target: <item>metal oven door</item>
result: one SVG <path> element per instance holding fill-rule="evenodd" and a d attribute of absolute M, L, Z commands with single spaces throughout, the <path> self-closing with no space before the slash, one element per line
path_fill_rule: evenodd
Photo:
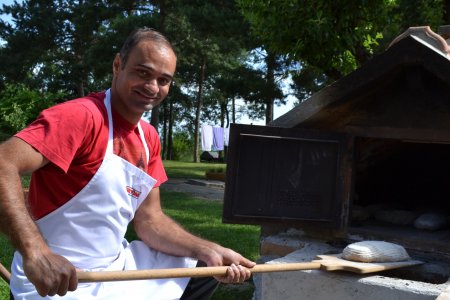
<path fill-rule="evenodd" d="M 344 226 L 347 213 L 343 201 L 344 196 L 343 179 L 343 162 L 345 142 L 345 135 L 320 132 L 295 128 L 284 128 L 261 126 L 232 124 L 230 130 L 223 217 L 223 221 L 227 223 L 260 224 L 275 222 L 291 222 L 340 229 Z"/>

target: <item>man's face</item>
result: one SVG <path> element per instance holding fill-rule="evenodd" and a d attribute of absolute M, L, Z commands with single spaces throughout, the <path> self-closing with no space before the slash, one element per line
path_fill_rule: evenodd
<path fill-rule="evenodd" d="M 139 120 L 143 113 L 150 110 L 161 103 L 167 95 L 176 67 L 176 57 L 173 51 L 168 47 L 164 45 L 149 41 L 143 41 L 138 44 L 130 53 L 127 61 L 124 67 L 118 54 L 114 60 L 113 67 L 112 102 L 113 107 L 126 119 L 133 123 Z"/>

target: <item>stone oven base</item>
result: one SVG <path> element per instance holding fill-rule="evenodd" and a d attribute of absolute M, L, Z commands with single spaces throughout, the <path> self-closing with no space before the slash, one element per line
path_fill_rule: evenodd
<path fill-rule="evenodd" d="M 368 300 L 375 299 L 386 300 L 393 299 L 397 300 L 434 299 L 442 295 L 440 299 L 447 299 L 444 291 L 450 287 L 450 281 L 436 284 L 426 282 L 395 278 L 378 273 L 363 275 L 340 271 L 336 272 L 330 272 L 319 270 L 306 270 L 304 271 L 265 273 L 259 274 L 255 279 L 256 290 L 254 299 L 261 300 L 291 300 L 306 299 L 310 300 L 335 299 L 361 299 Z M 297 236 L 291 240 L 288 236 L 283 236 L 279 241 L 285 244 L 295 244 L 299 249 L 283 257 L 271 260 L 266 263 L 283 263 L 309 261 L 313 260 L 317 254 L 339 253 L 341 251 L 323 242 L 312 240 L 299 241 Z M 269 241 L 274 244 L 274 238 Z"/>

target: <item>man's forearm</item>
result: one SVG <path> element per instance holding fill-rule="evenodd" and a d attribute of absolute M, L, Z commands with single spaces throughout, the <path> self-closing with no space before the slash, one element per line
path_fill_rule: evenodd
<path fill-rule="evenodd" d="M 135 230 L 144 243 L 156 250 L 177 256 L 182 256 L 198 258 L 198 254 L 201 252 L 202 248 L 216 248 L 217 244 L 200 238 L 188 232 L 168 216 L 161 212 L 158 216 L 153 216 L 147 219 L 143 222 L 135 222 Z"/>
<path fill-rule="evenodd" d="M 0 169 L 0 229 L 9 239 L 14 248 L 18 250 L 23 256 L 27 256 L 32 255 L 32 251 L 37 249 L 40 247 L 46 247 L 45 242 L 41 235 L 26 206 L 20 176 L 13 173 L 4 164 Z M 8 176 L 4 174 L 9 174 Z"/>
<path fill-rule="evenodd" d="M 28 144 L 19 138 L 13 137 L 0 145 L 0 230 L 5 233 L 10 240 L 12 244 L 24 257 L 29 257 L 34 251 L 44 250 L 48 251 L 48 248 L 28 210 L 24 196 L 20 176 L 24 174 L 29 174 L 47 164 L 48 160 L 41 154 Z"/>

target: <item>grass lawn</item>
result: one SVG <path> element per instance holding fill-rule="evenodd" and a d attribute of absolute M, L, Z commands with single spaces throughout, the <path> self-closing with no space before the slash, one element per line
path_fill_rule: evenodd
<path fill-rule="evenodd" d="M 238 225 L 222 224 L 221 220 L 222 212 L 222 203 L 218 201 L 211 201 L 195 198 L 183 193 L 162 191 L 162 205 L 166 213 L 188 230 L 195 234 L 235 250 L 250 259 L 255 260 L 259 257 L 259 244 L 260 230 L 258 226 Z M 164 166 L 169 177 L 176 178 L 204 178 L 205 171 L 221 168 L 225 169 L 226 164 L 198 163 L 164 161 Z M 251 299 L 253 291 L 248 289 L 241 289 L 235 286 L 221 285 L 213 299 L 216 300 L 244 300 Z M 0 235 L 0 262 L 9 269 L 12 257 L 13 250 L 4 236 Z M 9 295 L 8 286 L 0 279 L 0 299 L 9 299 Z M 135 239 L 135 234 L 131 228 L 127 234 L 127 239 Z"/>
<path fill-rule="evenodd" d="M 164 160 L 163 163 L 169 178 L 182 178 L 201 179 L 205 179 L 205 171 L 218 170 L 226 170 L 226 164 L 220 163 L 202 163 L 184 162 Z"/>
<path fill-rule="evenodd" d="M 0 237 L 0 260 L 3 266 L 5 266 L 9 271 L 10 269 L 11 262 L 12 260 L 13 250 L 9 243 L 9 242 L 3 234 L 1 234 Z M 1 278 L 0 281 L 0 299 L 9 299 L 9 288 L 5 281 L 4 282 Z"/>

